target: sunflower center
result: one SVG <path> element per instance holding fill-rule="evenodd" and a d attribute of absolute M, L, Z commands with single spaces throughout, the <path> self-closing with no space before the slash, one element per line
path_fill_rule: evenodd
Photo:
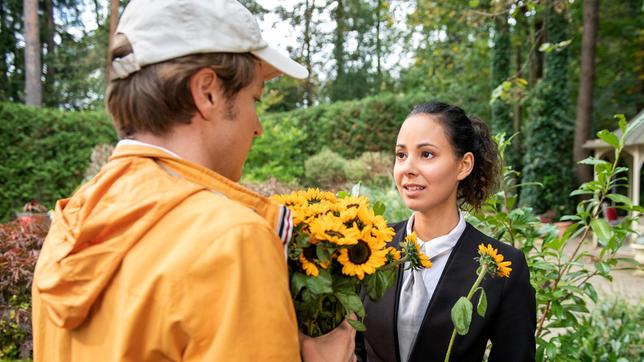
<path fill-rule="evenodd" d="M 354 264 L 358 265 L 366 263 L 368 261 L 371 254 L 371 250 L 368 244 L 364 240 L 359 240 L 357 244 L 349 248 L 348 252 L 349 260 Z"/>
<path fill-rule="evenodd" d="M 352 227 L 354 223 L 356 224 L 359 230 L 363 230 L 366 225 L 360 219 L 356 217 L 344 223 L 345 226 L 348 227 Z"/>
<path fill-rule="evenodd" d="M 303 255 L 307 260 L 313 262 L 316 257 L 316 247 L 317 246 L 313 245 L 302 249 Z"/>
<path fill-rule="evenodd" d="M 308 200 L 307 200 L 309 205 L 316 204 L 320 203 L 322 200 L 318 198 L 314 198 L 316 197 L 312 198 Z"/>
<path fill-rule="evenodd" d="M 337 231 L 333 230 L 326 230 L 325 233 L 326 234 L 332 237 L 343 237 L 345 236 L 341 233 Z"/>

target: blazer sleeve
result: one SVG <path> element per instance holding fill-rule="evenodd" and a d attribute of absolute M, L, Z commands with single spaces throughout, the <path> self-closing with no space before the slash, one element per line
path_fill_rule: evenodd
<path fill-rule="evenodd" d="M 503 291 L 501 304 L 497 315 L 492 324 L 491 338 L 492 346 L 489 358 L 489 362 L 502 361 L 535 361 L 536 304 L 535 291 L 530 282 L 529 270 L 523 253 L 518 250 L 518 256 L 514 258 L 510 277 L 507 281 Z"/>

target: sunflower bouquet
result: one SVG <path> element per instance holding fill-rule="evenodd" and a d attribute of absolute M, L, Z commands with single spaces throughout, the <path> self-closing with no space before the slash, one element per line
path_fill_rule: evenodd
<path fill-rule="evenodd" d="M 366 330 L 363 321 L 365 312 L 360 295 L 361 289 L 373 300 L 378 300 L 394 284 L 397 268 L 405 263 L 415 269 L 431 266 L 429 260 L 420 251 L 417 241 L 409 237 L 402 243 L 400 251 L 389 245 L 394 235 L 394 230 L 390 228 L 382 215 L 384 207 L 378 204 L 371 208 L 366 197 L 349 195 L 345 193 L 335 194 L 314 189 L 310 189 L 285 195 L 274 195 L 273 199 L 289 208 L 293 212 L 294 232 L 288 247 L 288 262 L 291 291 L 300 329 L 307 335 L 314 337 L 328 333 L 343 322 L 348 316 L 354 314 L 358 319 L 346 319 L 357 331 Z"/>

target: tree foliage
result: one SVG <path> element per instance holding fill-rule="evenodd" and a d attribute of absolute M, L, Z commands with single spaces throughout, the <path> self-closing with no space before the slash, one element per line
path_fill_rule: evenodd
<path fill-rule="evenodd" d="M 560 210 L 552 210 L 559 214 L 571 210 L 567 191 L 574 188 L 572 157 L 572 146 L 574 137 L 574 119 L 569 98 L 562 96 L 562 91 L 569 90 L 569 49 L 564 47 L 548 51 L 545 57 L 544 79 L 532 90 L 529 122 L 524 140 L 525 150 L 523 162 L 523 183 L 541 183 L 540 187 L 524 187 L 521 191 L 521 200 L 522 204 L 531 206 L 536 212 L 541 213 L 551 210 L 551 208 L 559 206 Z M 550 44 L 559 44 L 568 40 L 569 22 L 564 11 L 557 11 L 554 6 L 546 9 L 547 39 Z"/>

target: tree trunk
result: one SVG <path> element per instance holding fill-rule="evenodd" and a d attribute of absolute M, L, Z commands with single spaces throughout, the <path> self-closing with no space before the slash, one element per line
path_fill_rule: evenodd
<path fill-rule="evenodd" d="M 345 100 L 349 97 L 346 91 L 348 80 L 346 79 L 345 64 L 345 51 L 344 46 L 345 42 L 346 22 L 343 0 L 336 0 L 337 6 L 333 14 L 336 22 L 336 28 L 334 32 L 334 45 L 333 56 L 335 61 L 336 77 L 332 84 L 330 95 L 332 101 Z"/>
<path fill-rule="evenodd" d="M 515 100 L 514 109 L 514 124 L 513 128 L 516 135 L 512 142 L 513 147 L 514 151 L 518 156 L 520 161 L 522 153 L 521 140 L 522 110 L 521 100 Z M 515 60 L 516 76 L 520 78 L 522 77 L 521 69 L 522 67 L 522 61 L 521 57 L 522 47 L 519 42 L 515 47 Z M 516 171 L 520 171 L 521 162 L 517 162 L 516 166 Z"/>
<path fill-rule="evenodd" d="M 545 27 L 543 19 L 536 18 L 532 27 L 533 48 L 530 54 L 530 67 L 528 83 L 532 88 L 543 76 L 543 53 L 539 49 L 544 40 Z"/>
<path fill-rule="evenodd" d="M 311 29 L 312 15 L 315 8 L 315 0 L 311 0 L 311 4 L 309 4 L 309 0 L 306 0 L 305 5 L 305 12 L 304 16 L 305 22 L 304 38 L 305 56 L 305 64 L 308 71 L 308 74 L 305 85 L 305 93 L 306 106 L 309 107 L 313 105 L 313 95 L 312 72 L 311 47 L 311 43 L 312 39 L 311 34 Z"/>
<path fill-rule="evenodd" d="M 120 2 L 119 0 L 110 0 L 110 18 L 108 38 L 107 58 L 106 75 L 106 79 L 109 83 L 110 75 L 111 61 L 110 56 L 112 45 L 113 35 L 115 34 L 119 18 Z"/>
<path fill-rule="evenodd" d="M 44 65 L 43 70 L 45 73 L 44 94 L 47 95 L 53 92 L 56 74 L 56 69 L 54 57 L 55 49 L 55 44 L 54 37 L 56 32 L 54 14 L 53 0 L 46 0 L 45 3 L 46 29 L 45 33 L 46 39 L 45 38 L 46 48 L 46 56 L 42 57 Z M 44 105 L 48 104 L 47 97 L 45 97 Z"/>
<path fill-rule="evenodd" d="M 39 33 L 38 10 L 38 0 L 23 0 L 25 44 L 25 103 L 29 105 L 40 107 L 42 105 L 41 56 L 41 49 Z"/>
<path fill-rule="evenodd" d="M 382 79 L 381 60 L 382 56 L 381 55 L 381 41 L 380 37 L 381 37 L 380 31 L 381 23 L 382 0 L 377 0 L 376 36 L 376 46 L 377 68 L 377 90 L 380 91 L 382 86 Z"/>
<path fill-rule="evenodd" d="M 595 58 L 597 38 L 598 22 L 598 14 L 599 0 L 584 0 L 583 5 L 583 28 L 581 58 L 581 64 L 579 88 L 577 103 L 575 132 L 574 155 L 575 162 L 585 159 L 589 154 L 588 150 L 581 148 L 589 137 L 592 126 L 593 98 L 593 93 L 595 69 Z M 592 180 L 592 171 L 591 166 L 576 164 L 576 174 L 577 178 L 580 183 L 586 182 Z"/>

